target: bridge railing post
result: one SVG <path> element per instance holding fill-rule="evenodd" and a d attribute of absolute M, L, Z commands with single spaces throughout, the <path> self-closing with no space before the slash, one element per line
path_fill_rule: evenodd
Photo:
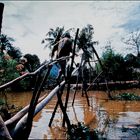
<path fill-rule="evenodd" d="M 75 37 L 73 50 L 72 54 L 71 63 L 70 70 L 67 76 L 67 79 L 69 79 L 67 82 L 68 85 L 67 90 L 66 98 L 65 105 L 65 112 L 67 110 L 67 106 L 69 98 L 70 88 L 70 84 L 71 80 L 70 80 L 73 68 L 73 66 L 75 55 L 76 44 L 78 37 L 79 31 L 79 27 L 76 32 L 76 36 Z M 63 123 L 62 125 L 64 128 L 65 124 L 65 118 L 63 118 Z"/>

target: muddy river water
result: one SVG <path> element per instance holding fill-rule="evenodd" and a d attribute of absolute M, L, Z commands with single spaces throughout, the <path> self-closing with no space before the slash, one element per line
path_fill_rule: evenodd
<path fill-rule="evenodd" d="M 90 104 L 90 106 L 87 105 L 87 101 L 86 98 L 81 96 L 81 91 L 77 92 L 74 104 L 74 106 L 72 106 L 73 94 L 73 90 L 70 94 L 68 106 L 67 111 L 70 121 L 74 124 L 78 122 L 83 122 L 91 128 L 91 129 L 96 128 L 100 133 L 104 137 L 108 139 L 136 139 L 140 137 L 140 101 L 123 101 L 109 100 L 106 92 L 100 91 L 92 91 L 88 92 Z M 65 128 L 60 127 L 62 126 L 63 115 L 60 108 L 58 108 L 54 119 L 51 127 L 48 126 L 50 119 L 56 103 L 57 102 L 57 98 L 55 95 L 52 100 L 49 103 L 49 104 L 44 107 L 41 112 L 38 113 L 35 117 L 33 123 L 32 132 L 31 130 L 30 138 L 37 139 L 66 139 L 66 132 Z M 24 106 L 28 104 L 29 104 L 32 94 L 31 92 L 22 92 L 18 93 L 9 93 L 7 94 L 8 98 L 8 102 L 16 105 L 17 106 Z M 112 92 L 113 96 L 119 93 L 128 92 L 132 92 L 138 95 L 140 95 L 140 89 L 131 89 L 127 91 L 124 91 L 124 90 Z M 63 102 L 65 99 L 65 94 L 66 96 L 65 92 L 62 98 Z"/>

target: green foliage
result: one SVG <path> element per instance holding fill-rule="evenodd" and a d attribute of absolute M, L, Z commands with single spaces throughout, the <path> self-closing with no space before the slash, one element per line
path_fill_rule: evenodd
<path fill-rule="evenodd" d="M 3 50 L 6 50 L 9 55 L 14 59 L 18 59 L 17 60 L 21 57 L 21 53 L 19 49 L 19 48 L 12 46 L 14 45 L 10 42 L 16 41 L 12 38 L 7 36 L 8 35 L 1 34 L 0 37 L 0 48 L 3 53 Z"/>
<path fill-rule="evenodd" d="M 87 61 L 93 57 L 93 45 L 98 43 L 97 41 L 93 41 L 94 29 L 92 25 L 88 24 L 86 27 L 82 28 L 82 29 L 79 34 L 77 42 L 78 48 L 80 51 L 82 48 L 83 52 L 83 59 Z"/>
<path fill-rule="evenodd" d="M 135 93 L 131 93 L 123 92 L 125 93 L 120 93 L 119 95 L 115 97 L 115 99 L 124 100 L 140 100 L 140 96 L 133 94 Z"/>
<path fill-rule="evenodd" d="M 0 105 L 5 105 L 6 101 L 4 99 L 0 98 Z"/>
<path fill-rule="evenodd" d="M 71 127 L 71 132 L 68 132 L 68 136 L 67 139 L 72 140 L 87 140 L 94 139 L 98 140 L 98 136 L 96 131 L 90 131 L 89 126 L 88 128 L 85 124 L 84 126 L 84 123 L 78 122 L 78 124 L 77 125 L 73 124 L 71 125 L 72 129 Z"/>
<path fill-rule="evenodd" d="M 27 54 L 25 54 L 24 56 L 27 60 L 26 68 L 27 68 L 29 72 L 32 72 L 36 70 L 40 65 L 40 61 L 37 55 L 33 54 L 35 55 Z"/>
<path fill-rule="evenodd" d="M 107 49 L 103 54 L 101 60 L 104 67 L 108 72 L 109 74 L 110 79 L 115 81 L 118 80 L 128 80 L 132 78 L 132 73 L 130 72 L 132 72 L 126 64 L 126 63 L 122 55 L 120 54 L 115 54 L 113 50 L 110 48 L 111 49 Z"/>
<path fill-rule="evenodd" d="M 124 59 L 125 59 L 127 66 L 135 68 L 140 68 L 140 57 L 138 57 L 130 53 L 131 54 L 127 54 Z"/>
<path fill-rule="evenodd" d="M 49 47 L 51 50 L 53 47 L 53 45 L 57 43 L 64 34 L 68 32 L 68 33 L 74 29 L 72 28 L 71 28 L 67 30 L 64 29 L 64 27 L 56 27 L 56 29 L 54 29 L 50 28 L 50 29 L 46 35 L 46 37 L 42 40 L 42 44 L 47 43 L 45 46 L 45 47 Z"/>
<path fill-rule="evenodd" d="M 0 74 L 1 79 L 0 84 L 1 85 L 14 79 L 18 77 L 19 75 L 19 74 L 16 69 L 17 61 L 13 59 L 5 60 L 3 58 L 3 61 L 0 61 L 1 69 L 2 70 L 3 70 Z"/>
<path fill-rule="evenodd" d="M 1 34 L 0 37 L 0 76 L 1 80 L 0 81 L 0 85 L 4 84 L 20 76 L 19 71 L 17 71 L 16 67 L 18 63 L 20 56 L 21 58 L 21 53 L 19 49 L 13 46 L 11 42 L 12 42 L 15 40 L 3 34 Z M 11 86 L 12 90 L 25 90 L 29 89 L 30 83 L 30 78 L 25 78 L 25 79 L 21 81 L 18 83 L 16 83 Z M 36 68 L 40 63 L 39 58 L 35 55 L 30 55 L 29 58 L 29 62 L 31 66 L 32 70 L 35 70 Z"/>

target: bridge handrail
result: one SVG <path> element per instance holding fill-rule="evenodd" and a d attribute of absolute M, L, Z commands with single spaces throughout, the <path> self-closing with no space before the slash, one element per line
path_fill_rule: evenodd
<path fill-rule="evenodd" d="M 0 91 L 2 91 L 2 90 L 7 88 L 16 82 L 21 80 L 28 76 L 32 76 L 37 74 L 40 70 L 47 66 L 48 67 L 50 65 L 52 65 L 60 61 L 68 59 L 72 57 L 71 55 L 69 56 L 67 56 L 56 59 L 49 62 L 47 62 L 38 68 L 38 69 L 33 72 L 29 72 L 22 75 L 8 82 L 7 83 L 0 86 Z"/>

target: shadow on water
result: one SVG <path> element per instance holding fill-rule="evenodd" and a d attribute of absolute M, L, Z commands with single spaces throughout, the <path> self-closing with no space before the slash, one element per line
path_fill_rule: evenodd
<path fill-rule="evenodd" d="M 140 137 L 140 101 L 124 101 L 108 100 L 107 95 L 105 92 L 99 91 L 92 91 L 88 92 L 90 103 L 90 108 L 87 104 L 86 98 L 81 96 L 81 91 L 78 91 L 75 100 L 74 107 L 72 107 L 73 93 L 70 94 L 69 102 L 67 110 L 68 115 L 72 123 L 74 124 L 78 122 L 83 122 L 91 128 L 91 129 L 96 128 L 100 133 L 103 138 L 112 139 L 136 139 Z M 48 125 L 57 100 L 57 97 L 54 97 L 52 101 L 39 113 L 35 116 L 32 129 L 30 136 L 30 138 L 39 139 L 65 139 L 66 137 L 66 129 L 61 127 L 62 125 L 63 116 L 61 111 L 58 107 L 51 129 Z M 18 106 L 23 106 L 27 105 L 30 101 L 32 94 L 33 93 L 24 92 L 20 92 L 22 93 L 8 93 L 8 102 L 14 104 Z M 140 90 L 138 89 L 132 89 L 128 90 L 140 95 Z M 122 90 L 120 91 L 114 92 L 115 95 L 121 92 L 125 92 Z M 66 96 L 62 96 L 62 100 L 64 101 Z"/>

